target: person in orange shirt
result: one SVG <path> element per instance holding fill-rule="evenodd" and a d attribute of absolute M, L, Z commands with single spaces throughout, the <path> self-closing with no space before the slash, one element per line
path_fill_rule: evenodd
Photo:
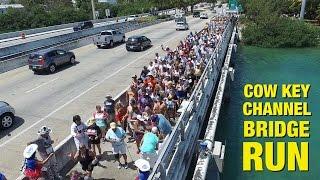
<path fill-rule="evenodd" d="M 147 86 L 151 86 L 148 84 L 151 83 L 151 85 L 152 91 L 153 91 L 157 83 L 157 81 L 154 77 L 152 73 L 148 73 L 147 76 L 148 77 L 144 80 L 144 84 Z"/>

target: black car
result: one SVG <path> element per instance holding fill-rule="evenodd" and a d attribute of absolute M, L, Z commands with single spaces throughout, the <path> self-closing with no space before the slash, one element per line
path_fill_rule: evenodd
<path fill-rule="evenodd" d="M 126 43 L 126 47 L 127 51 L 142 51 L 148 47 L 152 46 L 151 45 L 151 40 L 148 38 L 144 36 L 133 36 L 129 37 Z"/>
<path fill-rule="evenodd" d="M 78 26 L 73 27 L 74 32 L 75 31 L 78 31 L 86 29 L 93 28 L 93 23 L 90 21 L 84 21 L 86 22 L 82 22 L 77 25 Z"/>
<path fill-rule="evenodd" d="M 193 12 L 193 17 L 200 17 L 200 12 L 198 10 L 197 12 Z"/>

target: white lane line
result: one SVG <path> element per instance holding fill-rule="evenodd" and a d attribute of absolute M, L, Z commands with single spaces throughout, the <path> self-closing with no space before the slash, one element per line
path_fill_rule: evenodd
<path fill-rule="evenodd" d="M 58 111 L 62 109 L 74 101 L 88 92 L 94 88 L 98 86 L 108 79 L 115 75 L 121 71 L 125 69 L 136 62 L 140 59 L 146 56 L 160 47 L 159 45 L 158 47 L 157 47 L 143 55 L 126 65 L 119 69 L 113 73 L 109 75 L 99 82 L 92 86 L 75 97 L 70 100 L 53 111 L 30 126 L 21 131 L 17 134 L 6 141 L 0 145 L 0 148 L 3 148 L 4 146 L 20 136 L 21 135 L 28 131 L 32 128 L 34 127 L 51 116 Z M 166 44 L 172 40 L 177 38 L 178 37 L 174 36 L 162 44 Z"/>
<path fill-rule="evenodd" d="M 39 85 L 39 86 L 36 87 L 25 92 L 25 93 L 29 93 L 47 84 L 49 84 L 49 83 L 54 81 L 58 79 L 59 78 L 54 78 L 56 79 L 53 79 L 49 81 Z"/>

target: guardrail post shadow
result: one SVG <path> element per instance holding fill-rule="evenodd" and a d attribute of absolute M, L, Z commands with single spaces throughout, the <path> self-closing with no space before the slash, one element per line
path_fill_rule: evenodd
<path fill-rule="evenodd" d="M 186 122 L 182 121 L 181 120 L 180 129 L 180 133 L 181 141 L 184 141 L 185 140 L 184 135 L 185 137 L 185 124 L 184 123 Z"/>
<path fill-rule="evenodd" d="M 160 163 L 159 168 L 160 176 L 160 180 L 167 180 L 166 172 L 165 165 L 164 163 Z"/>
<path fill-rule="evenodd" d="M 205 93 L 205 76 L 202 76 L 204 77 L 199 81 L 201 81 L 200 84 L 201 82 L 201 87 L 202 93 Z"/>

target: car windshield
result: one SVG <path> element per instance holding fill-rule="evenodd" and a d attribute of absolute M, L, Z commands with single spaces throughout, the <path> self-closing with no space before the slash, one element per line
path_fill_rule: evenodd
<path fill-rule="evenodd" d="M 112 35 L 112 33 L 110 32 L 101 32 L 101 35 Z"/>

